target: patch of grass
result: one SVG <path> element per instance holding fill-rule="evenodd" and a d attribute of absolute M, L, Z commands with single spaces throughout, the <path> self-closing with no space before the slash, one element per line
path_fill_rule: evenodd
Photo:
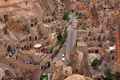
<path fill-rule="evenodd" d="M 54 47 L 50 47 L 49 49 L 48 47 L 48 50 L 51 54 L 53 51 Z"/>

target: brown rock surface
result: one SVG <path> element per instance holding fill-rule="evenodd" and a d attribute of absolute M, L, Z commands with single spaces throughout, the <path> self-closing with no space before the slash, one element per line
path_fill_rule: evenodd
<path fill-rule="evenodd" d="M 63 80 L 94 80 L 92 79 L 78 74 L 74 74 L 70 76 Z"/>

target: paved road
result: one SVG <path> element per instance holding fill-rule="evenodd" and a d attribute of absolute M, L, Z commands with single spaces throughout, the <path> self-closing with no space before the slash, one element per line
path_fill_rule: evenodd
<path fill-rule="evenodd" d="M 73 49 L 76 43 L 77 35 L 77 30 L 75 29 L 77 26 L 77 21 L 78 20 L 74 19 L 69 22 L 70 24 L 68 26 L 68 30 L 67 28 L 68 34 L 65 44 L 64 42 L 63 50 L 58 53 L 55 60 L 62 60 L 63 56 L 64 53 L 66 57 L 65 63 L 66 62 L 70 61 L 69 60 L 69 56 Z"/>
<path fill-rule="evenodd" d="M 75 44 L 76 44 L 76 40 L 77 32 L 75 28 L 74 30 L 74 26 L 76 26 L 71 24 L 68 26 L 68 35 L 67 39 L 65 43 L 66 47 L 66 53 L 70 53 L 72 49 L 73 49 Z M 74 22 L 73 21 L 73 23 L 74 23 Z"/>

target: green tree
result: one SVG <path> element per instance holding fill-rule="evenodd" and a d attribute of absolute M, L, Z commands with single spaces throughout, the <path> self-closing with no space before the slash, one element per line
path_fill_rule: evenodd
<path fill-rule="evenodd" d="M 63 18 L 63 20 L 69 21 L 70 18 L 69 17 L 70 12 L 69 14 L 69 12 L 65 12 Z"/>
<path fill-rule="evenodd" d="M 96 57 L 96 60 L 95 58 L 91 64 L 91 66 L 95 69 L 97 69 L 100 64 L 101 64 L 101 60 L 98 60 Z"/>
<path fill-rule="evenodd" d="M 48 75 L 42 75 L 40 78 L 40 80 L 48 80 Z"/>
<path fill-rule="evenodd" d="M 107 69 L 105 72 L 105 76 L 104 80 L 117 80 L 115 76 L 110 69 Z"/>

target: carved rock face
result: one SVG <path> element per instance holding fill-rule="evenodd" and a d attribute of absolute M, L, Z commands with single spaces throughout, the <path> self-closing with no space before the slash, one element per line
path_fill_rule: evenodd
<path fill-rule="evenodd" d="M 29 1 L 23 0 L 10 0 L 4 1 L 6 0 L 1 0 L 0 3 L 0 13 L 4 14 L 8 13 L 7 14 L 13 15 L 11 16 L 16 15 L 18 15 L 26 17 L 30 17 L 37 16 L 41 17 L 46 14 L 49 13 L 50 15 L 53 11 L 54 12 L 56 6 L 55 3 L 54 5 L 55 1 L 49 0 L 44 1 L 38 0 L 27 0 Z"/>
<path fill-rule="evenodd" d="M 72 68 L 70 66 L 68 67 L 65 66 L 63 69 L 63 74 L 68 77 L 69 76 L 72 74 Z"/>
<path fill-rule="evenodd" d="M 8 20 L 8 29 L 11 31 L 16 32 L 20 32 L 24 30 L 24 25 L 23 27 L 22 23 L 18 22 L 13 19 L 12 18 L 9 22 Z"/>

